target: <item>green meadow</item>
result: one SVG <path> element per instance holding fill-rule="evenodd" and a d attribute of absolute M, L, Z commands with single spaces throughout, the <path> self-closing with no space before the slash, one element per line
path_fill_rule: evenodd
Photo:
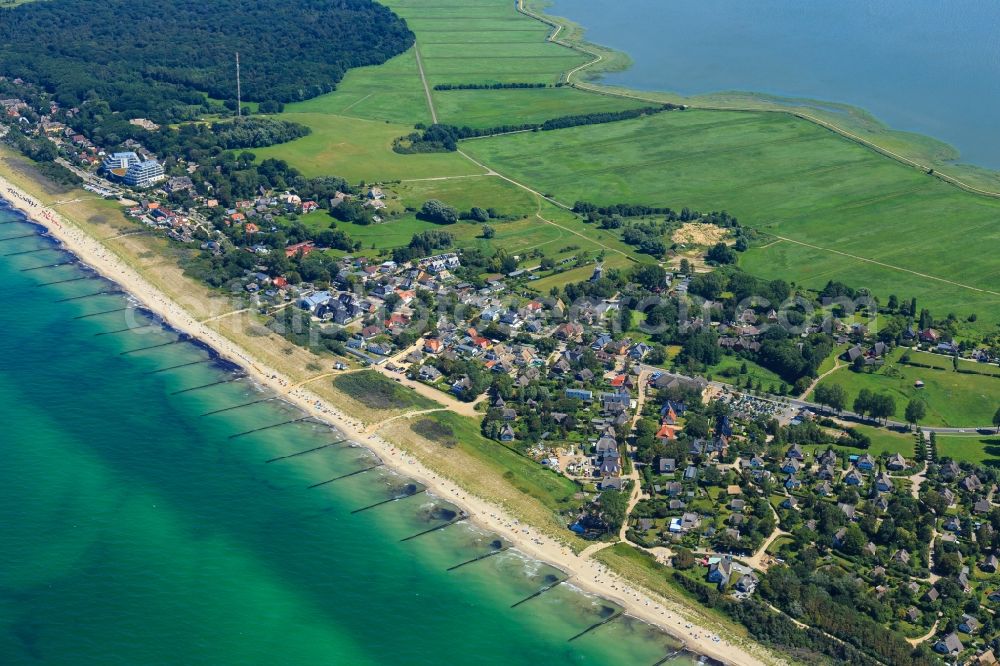
<path fill-rule="evenodd" d="M 306 101 L 287 105 L 285 110 L 286 114 L 295 114 L 287 119 L 310 124 L 296 114 L 328 114 L 399 123 L 407 126 L 406 133 L 417 123 L 430 123 L 431 119 L 423 86 L 419 77 L 414 51 L 412 49 L 381 65 L 365 67 L 349 70 L 335 91 Z"/>
<path fill-rule="evenodd" d="M 445 153 L 402 155 L 391 150 L 394 139 L 411 131 L 409 127 L 382 122 L 321 113 L 291 113 L 284 116 L 313 128 L 312 134 L 290 142 L 253 151 L 259 159 L 274 158 L 286 160 L 308 177 L 337 175 L 351 182 L 365 181 L 369 182 L 413 178 L 462 176 L 479 174 L 483 171 L 457 153 Z"/>
<path fill-rule="evenodd" d="M 435 106 L 441 121 L 476 127 L 492 127 L 516 123 L 540 123 L 546 120 L 567 115 L 616 111 L 644 106 L 642 103 L 609 96 L 591 94 L 569 87 L 545 88 L 486 90 L 458 90 L 434 91 Z"/>
<path fill-rule="evenodd" d="M 826 377 L 820 384 L 843 386 L 848 395 L 848 407 L 860 390 L 865 388 L 878 393 L 887 393 L 893 396 L 896 406 L 895 420 L 903 422 L 905 408 L 910 399 L 921 399 L 927 404 L 927 417 L 920 423 L 927 425 L 958 427 L 972 427 L 988 425 L 1000 403 L 1000 378 L 996 377 L 959 373 L 949 369 L 917 368 L 894 362 L 901 350 L 896 349 L 886 365 L 872 373 L 863 372 L 857 373 L 845 366 Z M 916 388 L 915 384 L 918 380 L 924 383 L 924 388 Z"/>
<path fill-rule="evenodd" d="M 1000 466 L 1000 436 L 987 437 L 952 435 L 936 435 L 938 457 L 950 457 L 957 461 L 965 461 L 980 464 L 986 464 L 992 466 Z"/>
<path fill-rule="evenodd" d="M 870 448 L 866 451 L 873 455 L 878 456 L 884 453 L 891 455 L 898 453 L 903 456 L 912 460 L 915 452 L 916 436 L 914 432 L 905 433 L 867 425 L 851 424 L 852 428 L 869 437 L 871 441 Z M 862 453 L 862 449 L 835 445 L 831 447 L 820 444 L 814 445 L 802 445 L 803 450 L 811 452 L 814 457 L 821 455 L 829 448 L 849 455 Z"/>
<path fill-rule="evenodd" d="M 474 207 L 493 207 L 500 215 L 511 215 L 524 216 L 535 213 L 538 209 L 537 197 L 528 192 L 494 176 L 477 176 L 465 178 L 458 178 L 443 180 L 405 180 L 393 186 L 392 191 L 397 195 L 404 206 L 417 208 L 429 199 L 441 199 L 461 210 L 468 210 Z"/>
<path fill-rule="evenodd" d="M 500 83 L 523 82 L 556 84 L 565 72 L 586 62 L 588 58 L 580 53 L 546 41 L 549 30 L 547 26 L 517 12 L 513 0 L 437 0 L 433 3 L 419 3 L 412 0 L 389 0 L 385 3 L 405 20 L 417 36 L 417 47 L 422 58 L 429 85 L 467 83 Z"/>
<path fill-rule="evenodd" d="M 743 255 L 742 266 L 764 278 L 784 278 L 812 287 L 822 287 L 830 278 L 873 290 L 878 295 L 916 296 L 921 304 L 941 313 L 992 315 L 1000 310 L 1000 264 L 984 248 L 1000 242 L 1000 201 L 972 195 L 898 163 L 809 122 L 774 113 L 687 110 L 627 121 L 547 132 L 501 136 L 465 142 L 462 150 L 505 175 L 546 191 L 568 205 L 579 199 L 604 204 L 630 202 L 728 211 L 772 238 Z"/>

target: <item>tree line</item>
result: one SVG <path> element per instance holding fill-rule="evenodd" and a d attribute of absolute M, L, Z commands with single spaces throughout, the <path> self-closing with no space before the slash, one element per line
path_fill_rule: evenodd
<path fill-rule="evenodd" d="M 442 124 L 434 124 L 428 127 L 421 125 L 415 126 L 418 131 L 394 140 L 393 149 L 396 153 L 407 154 L 456 151 L 460 140 L 524 131 L 547 131 L 585 125 L 607 123 L 636 118 L 665 111 L 684 108 L 673 104 L 665 104 L 621 111 L 563 116 L 547 120 L 541 123 L 527 123 L 480 128 Z"/>
<path fill-rule="evenodd" d="M 508 83 L 473 83 L 451 84 L 437 84 L 432 88 L 437 91 L 460 90 L 489 90 L 512 89 L 537 89 L 549 87 L 549 84 L 543 83 L 517 82 L 512 82 Z"/>

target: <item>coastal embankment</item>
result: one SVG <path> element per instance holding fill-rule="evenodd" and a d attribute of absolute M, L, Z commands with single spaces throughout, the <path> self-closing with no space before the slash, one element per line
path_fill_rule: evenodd
<path fill-rule="evenodd" d="M 502 537 L 527 556 L 550 564 L 564 571 L 574 585 L 587 592 L 603 597 L 620 605 L 627 614 L 650 624 L 683 641 L 688 649 L 724 663 L 753 666 L 777 661 L 748 640 L 746 645 L 720 639 L 711 626 L 699 626 L 690 619 L 683 606 L 634 587 L 586 553 L 576 555 L 568 546 L 511 516 L 501 508 L 474 495 L 426 467 L 418 460 L 366 428 L 364 424 L 261 362 L 254 354 L 196 319 L 176 302 L 152 284 L 125 260 L 68 219 L 0 175 L 0 195 L 45 229 L 83 262 L 119 285 L 171 327 L 211 346 L 221 358 L 241 366 L 256 382 L 283 397 L 302 411 L 337 428 L 348 438 L 368 448 L 390 467 L 426 486 L 429 492 L 456 505 L 477 525 Z"/>

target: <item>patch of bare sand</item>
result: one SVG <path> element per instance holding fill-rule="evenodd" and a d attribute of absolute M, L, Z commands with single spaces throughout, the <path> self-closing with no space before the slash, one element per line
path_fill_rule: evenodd
<path fill-rule="evenodd" d="M 673 242 L 700 246 L 712 246 L 726 239 L 729 234 L 727 230 L 711 224 L 689 222 L 684 224 L 672 234 L 671 238 Z"/>

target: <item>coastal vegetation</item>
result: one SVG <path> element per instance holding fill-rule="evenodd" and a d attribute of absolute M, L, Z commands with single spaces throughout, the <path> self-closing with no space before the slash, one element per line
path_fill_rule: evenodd
<path fill-rule="evenodd" d="M 509 508 L 528 522 L 577 545 L 583 543 L 566 536 L 566 516 L 573 516 L 583 504 L 579 486 L 564 476 L 541 467 L 531 459 L 495 443 L 481 435 L 478 421 L 442 410 L 398 424 L 391 424 L 386 430 L 392 441 L 417 455 L 432 468 L 463 487 L 475 487 L 479 495 Z"/>
<path fill-rule="evenodd" d="M 374 371 L 361 371 L 336 377 L 333 382 L 334 387 L 372 409 L 380 410 L 430 409 L 440 407 L 438 403 L 400 385 Z"/>

